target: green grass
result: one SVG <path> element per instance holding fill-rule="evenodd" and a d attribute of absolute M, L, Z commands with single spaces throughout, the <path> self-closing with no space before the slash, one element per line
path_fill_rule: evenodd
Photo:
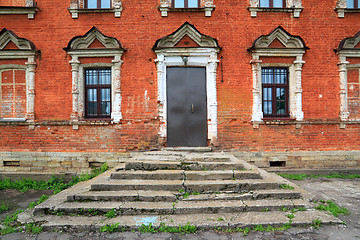
<path fill-rule="evenodd" d="M 161 232 L 176 233 L 180 233 L 181 235 L 186 234 L 196 233 L 198 229 L 197 228 L 196 226 L 192 225 L 191 226 L 189 222 L 185 225 L 179 225 L 178 227 L 174 227 L 166 226 L 165 223 L 161 223 L 159 227 L 153 227 L 151 223 L 148 225 L 144 225 L 144 224 L 139 228 L 139 232 L 142 233 L 154 233 Z"/>
<path fill-rule="evenodd" d="M 315 175 L 297 174 L 278 174 L 282 177 L 293 180 L 304 180 L 307 178 L 317 178 L 321 177 L 326 178 L 330 178 L 349 179 L 355 179 L 360 178 L 360 174 L 354 174 L 336 173 L 332 173 L 328 175 Z"/>
<path fill-rule="evenodd" d="M 9 208 L 7 205 L 1 205 L 0 208 L 0 213 L 4 212 L 10 209 Z"/>
<path fill-rule="evenodd" d="M 106 224 L 106 225 L 101 227 L 100 230 L 100 232 L 111 232 L 109 233 L 117 232 L 119 231 L 119 227 L 117 227 L 121 224 L 119 223 L 115 223 L 117 224 Z M 120 229 L 123 231 L 124 231 L 124 229 Z"/>
<path fill-rule="evenodd" d="M 92 169 L 90 173 L 86 172 L 78 176 L 73 177 L 71 181 L 66 183 L 63 179 L 63 177 L 53 176 L 47 181 L 38 181 L 24 178 L 18 181 L 13 181 L 7 178 L 1 179 L 0 184 L 0 190 L 5 189 L 16 189 L 21 192 L 25 192 L 30 189 L 39 190 L 53 190 L 55 195 L 59 192 L 68 188 L 80 182 L 89 180 L 95 177 L 104 172 L 108 169 L 108 165 L 106 163 L 100 168 Z"/>
<path fill-rule="evenodd" d="M 69 183 L 65 183 L 62 177 L 53 176 L 47 181 L 37 181 L 30 179 L 26 179 L 24 178 L 18 181 L 13 181 L 9 179 L 0 179 L 0 189 L 16 189 L 22 192 L 32 189 L 37 190 L 53 190 L 54 194 L 55 194 L 80 182 L 83 181 L 89 180 L 93 178 L 106 171 L 108 168 L 107 164 L 103 164 L 101 168 L 91 170 L 91 173 L 83 173 L 79 176 L 74 177 Z M 0 222 L 1 227 L 0 230 L 0 235 L 4 235 L 9 233 L 20 232 L 24 230 L 35 234 L 42 232 L 42 227 L 34 223 L 25 224 L 24 228 L 17 222 L 18 214 L 26 210 L 20 210 L 6 217 L 4 221 Z M 50 197 L 47 195 L 42 195 L 38 201 L 30 203 L 28 209 L 33 209 L 36 205 L 40 204 Z M 97 214 L 97 211 L 90 211 L 89 214 Z M 57 213 L 58 215 L 62 213 Z"/>
<path fill-rule="evenodd" d="M 113 209 L 111 210 L 105 214 L 106 217 L 110 219 L 116 217 L 117 215 L 116 211 L 114 210 L 116 209 Z"/>
<path fill-rule="evenodd" d="M 283 189 L 293 190 L 295 188 L 293 187 L 288 184 L 283 184 L 279 186 Z"/>
<path fill-rule="evenodd" d="M 336 217 L 339 215 L 345 215 L 350 214 L 349 210 L 344 207 L 341 207 L 334 203 L 334 202 L 330 200 L 326 201 L 322 200 L 314 203 L 318 203 L 317 207 L 316 205 L 315 208 L 315 209 L 323 211 L 328 211 L 333 215 Z"/>

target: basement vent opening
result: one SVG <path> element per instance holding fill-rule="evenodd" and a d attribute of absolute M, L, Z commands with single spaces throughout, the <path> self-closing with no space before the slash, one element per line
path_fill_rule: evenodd
<path fill-rule="evenodd" d="M 100 168 L 104 163 L 105 162 L 100 162 L 94 161 L 96 162 L 89 162 L 89 168 L 93 168 L 91 169 L 96 168 Z"/>
<path fill-rule="evenodd" d="M 20 161 L 3 161 L 3 166 L 10 167 L 16 167 L 20 166 Z"/>
<path fill-rule="evenodd" d="M 286 162 L 284 161 L 270 161 L 269 164 L 270 162 L 270 167 L 285 167 L 286 166 Z"/>

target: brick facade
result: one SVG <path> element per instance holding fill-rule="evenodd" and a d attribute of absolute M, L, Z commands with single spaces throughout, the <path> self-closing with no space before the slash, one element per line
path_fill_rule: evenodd
<path fill-rule="evenodd" d="M 217 104 L 217 136 L 209 144 L 225 150 L 260 152 L 275 151 L 343 151 L 360 150 L 360 129 L 359 71 L 360 55 L 347 57 L 346 61 L 352 66 L 347 71 L 348 75 L 346 84 L 348 93 L 346 97 L 348 118 L 341 122 L 340 116 L 341 92 L 339 68 L 339 55 L 334 51 L 343 39 L 353 37 L 360 29 L 360 12 L 345 12 L 344 18 L 339 18 L 335 10 L 338 0 L 313 1 L 309 0 L 295 1 L 302 14 L 297 17 L 287 11 L 259 11 L 252 17 L 249 8 L 254 1 L 213 0 L 211 16 L 205 16 L 203 11 L 170 11 L 163 17 L 159 8 L 165 1 L 155 0 L 140 1 L 136 0 L 114 1 L 122 6 L 121 18 L 107 11 L 79 11 L 77 19 L 67 10 L 78 1 L 64 1 L 42 0 L 37 2 L 37 9 L 34 20 L 23 14 L 0 15 L 0 27 L 9 30 L 19 38 L 31 41 L 36 48 L 36 54 L 34 118 L 29 121 L 0 121 L 0 152 L 125 152 L 131 150 L 149 150 L 166 146 L 166 139 L 159 134 L 162 122 L 159 116 L 157 55 L 152 48 L 157 40 L 173 33 L 187 21 L 202 34 L 216 39 L 221 49 L 217 56 L 216 96 Z M 248 50 L 259 37 L 268 35 L 280 26 L 291 35 L 300 37 L 308 48 L 302 58 L 301 84 L 303 120 L 288 119 L 282 120 L 276 119 L 264 120 L 254 125 L 252 121 L 253 107 L 253 84 L 252 55 Z M 74 68 L 69 62 L 75 59 L 65 49 L 73 38 L 83 36 L 95 26 L 104 36 L 118 40 L 124 50 L 120 69 L 121 119 L 119 123 L 79 119 L 75 121 L 71 117 L 74 112 Z M 15 64 L 24 66 L 23 70 L 0 69 L 3 83 L 7 75 L 23 77 L 29 58 L 5 59 L 0 56 L 0 65 Z M 260 56 L 260 64 L 293 64 L 297 58 L 293 56 Z M 114 57 L 105 55 L 80 57 L 81 64 L 114 64 Z M 9 116 L 5 109 L 6 101 L 2 99 L 0 117 Z M 21 89 L 19 102 L 22 106 L 28 100 Z M 95 42 L 91 49 L 104 49 L 103 43 Z M 2 46 L 1 52 L 17 48 L 10 44 Z M 281 43 L 275 41 L 270 47 L 282 49 Z M 15 80 L 14 86 L 22 82 Z"/>

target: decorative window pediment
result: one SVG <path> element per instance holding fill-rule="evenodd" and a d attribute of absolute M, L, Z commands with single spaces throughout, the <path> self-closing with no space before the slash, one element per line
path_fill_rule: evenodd
<path fill-rule="evenodd" d="M 26 39 L 18 37 L 16 34 L 11 31 L 4 28 L 0 32 L 0 59 L 9 60 L 9 64 L 4 65 L 0 65 L 0 75 L 11 74 L 4 78 L 8 79 L 2 83 L 0 80 L 0 85 L 4 84 L 4 88 L 0 87 L 0 97 L 9 96 L 13 96 L 13 98 L 0 99 L 1 106 L 0 113 L 0 121 L 25 121 L 34 122 L 35 85 L 36 51 L 35 45 L 30 41 Z M 27 61 L 25 65 L 11 64 L 11 59 L 26 59 Z M 19 91 L 14 92 L 11 87 L 19 89 Z M 7 91 L 6 94 L 2 94 L 2 90 Z M 22 74 L 21 71 L 25 71 L 25 74 Z"/>
<path fill-rule="evenodd" d="M 22 1 L 24 2 L 19 4 L 19 1 L 13 4 L 5 4 L 0 2 L 0 14 L 5 14 L 9 15 L 14 14 L 27 14 L 29 19 L 34 19 L 35 15 L 38 10 L 36 4 L 37 3 L 33 0 L 24 0 Z"/>
<path fill-rule="evenodd" d="M 91 28 L 85 35 L 72 38 L 66 48 L 64 48 L 70 55 L 75 53 L 79 55 L 92 53 L 97 54 L 100 52 L 106 55 L 106 51 L 113 56 L 114 52 L 123 53 L 124 50 L 121 45 L 119 41 L 115 38 L 110 37 L 106 36 L 99 31 L 96 27 Z"/>
<path fill-rule="evenodd" d="M 153 49 L 169 48 L 184 47 L 190 47 L 219 48 L 217 40 L 213 38 L 200 33 L 194 26 L 187 22 L 185 22 L 180 28 L 173 33 L 156 41 L 155 45 L 154 45 Z"/>
<path fill-rule="evenodd" d="M 302 121 L 304 117 L 304 114 L 302 110 L 302 82 L 301 78 L 302 66 L 305 62 L 303 60 L 303 56 L 308 48 L 301 37 L 292 35 L 280 26 L 267 35 L 263 35 L 256 39 L 253 44 L 248 50 L 252 55 L 253 85 L 253 107 L 252 122 L 254 123 L 254 127 L 258 127 L 259 122 L 262 122 L 264 114 L 263 115 L 262 96 L 262 68 L 283 67 L 289 69 L 289 76 L 288 74 L 289 82 L 289 107 L 288 109 L 290 118 L 298 121 Z M 296 59 L 291 63 L 263 63 L 260 57 L 288 57 Z"/>
<path fill-rule="evenodd" d="M 267 7 L 261 7 L 260 2 L 262 0 L 250 0 L 250 5 L 248 9 L 251 13 L 251 17 L 257 17 L 257 12 L 289 12 L 293 13 L 293 17 L 295 18 L 299 18 L 300 17 L 300 13 L 303 9 L 302 4 L 302 0 L 285 0 L 286 6 L 282 8 L 276 7 L 271 7 L 273 8 Z"/>
<path fill-rule="evenodd" d="M 200 7 L 194 8 L 175 8 L 173 5 L 173 0 L 160 0 L 159 10 L 160 10 L 162 18 L 163 17 L 167 17 L 168 15 L 168 11 L 204 11 L 206 17 L 210 17 L 212 13 L 212 12 L 215 8 L 215 6 L 213 2 L 213 0 L 201 0 L 200 3 Z"/>
<path fill-rule="evenodd" d="M 335 10 L 338 14 L 338 18 L 344 18 L 345 14 L 345 12 L 352 13 L 360 13 L 360 8 L 358 0 L 337 0 Z"/>
<path fill-rule="evenodd" d="M 86 117 L 85 110 L 85 97 L 83 93 L 85 92 L 85 69 L 110 69 L 111 79 L 109 79 L 110 85 L 109 89 L 110 93 L 111 111 L 111 120 L 115 123 L 119 123 L 122 117 L 121 110 L 121 90 L 120 86 L 121 68 L 122 62 L 121 58 L 124 51 L 119 41 L 115 38 L 109 37 L 103 34 L 95 27 L 91 28 L 85 35 L 72 38 L 64 50 L 66 51 L 71 55 L 72 59 L 70 63 L 72 67 L 72 84 L 73 106 L 71 117 L 74 129 L 78 129 L 78 121 L 82 120 Z M 113 57 L 110 63 L 97 62 L 89 64 L 82 64 L 80 60 L 81 57 L 88 58 Z"/>
<path fill-rule="evenodd" d="M 72 18 L 78 18 L 79 13 L 85 13 L 104 12 L 113 12 L 116 18 L 117 17 L 121 17 L 121 13 L 123 9 L 122 4 L 122 0 L 111 0 L 111 8 L 86 8 L 86 3 L 84 2 L 88 0 L 86 0 L 70 0 L 70 6 L 68 9 L 71 14 L 72 14 Z"/>
<path fill-rule="evenodd" d="M 340 118 L 342 121 L 353 120 L 360 121 L 360 99 L 359 95 L 360 79 L 360 64 L 356 63 L 351 63 L 350 59 L 356 58 L 360 59 L 360 31 L 355 36 L 346 38 L 341 41 L 338 47 L 335 51 L 338 54 L 340 62 L 338 64 L 339 69 L 340 87 Z"/>

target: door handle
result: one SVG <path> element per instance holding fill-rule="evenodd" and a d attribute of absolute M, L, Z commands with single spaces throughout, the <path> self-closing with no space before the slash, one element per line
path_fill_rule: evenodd
<path fill-rule="evenodd" d="M 192 113 L 194 113 L 194 105 L 192 103 L 191 108 Z"/>

